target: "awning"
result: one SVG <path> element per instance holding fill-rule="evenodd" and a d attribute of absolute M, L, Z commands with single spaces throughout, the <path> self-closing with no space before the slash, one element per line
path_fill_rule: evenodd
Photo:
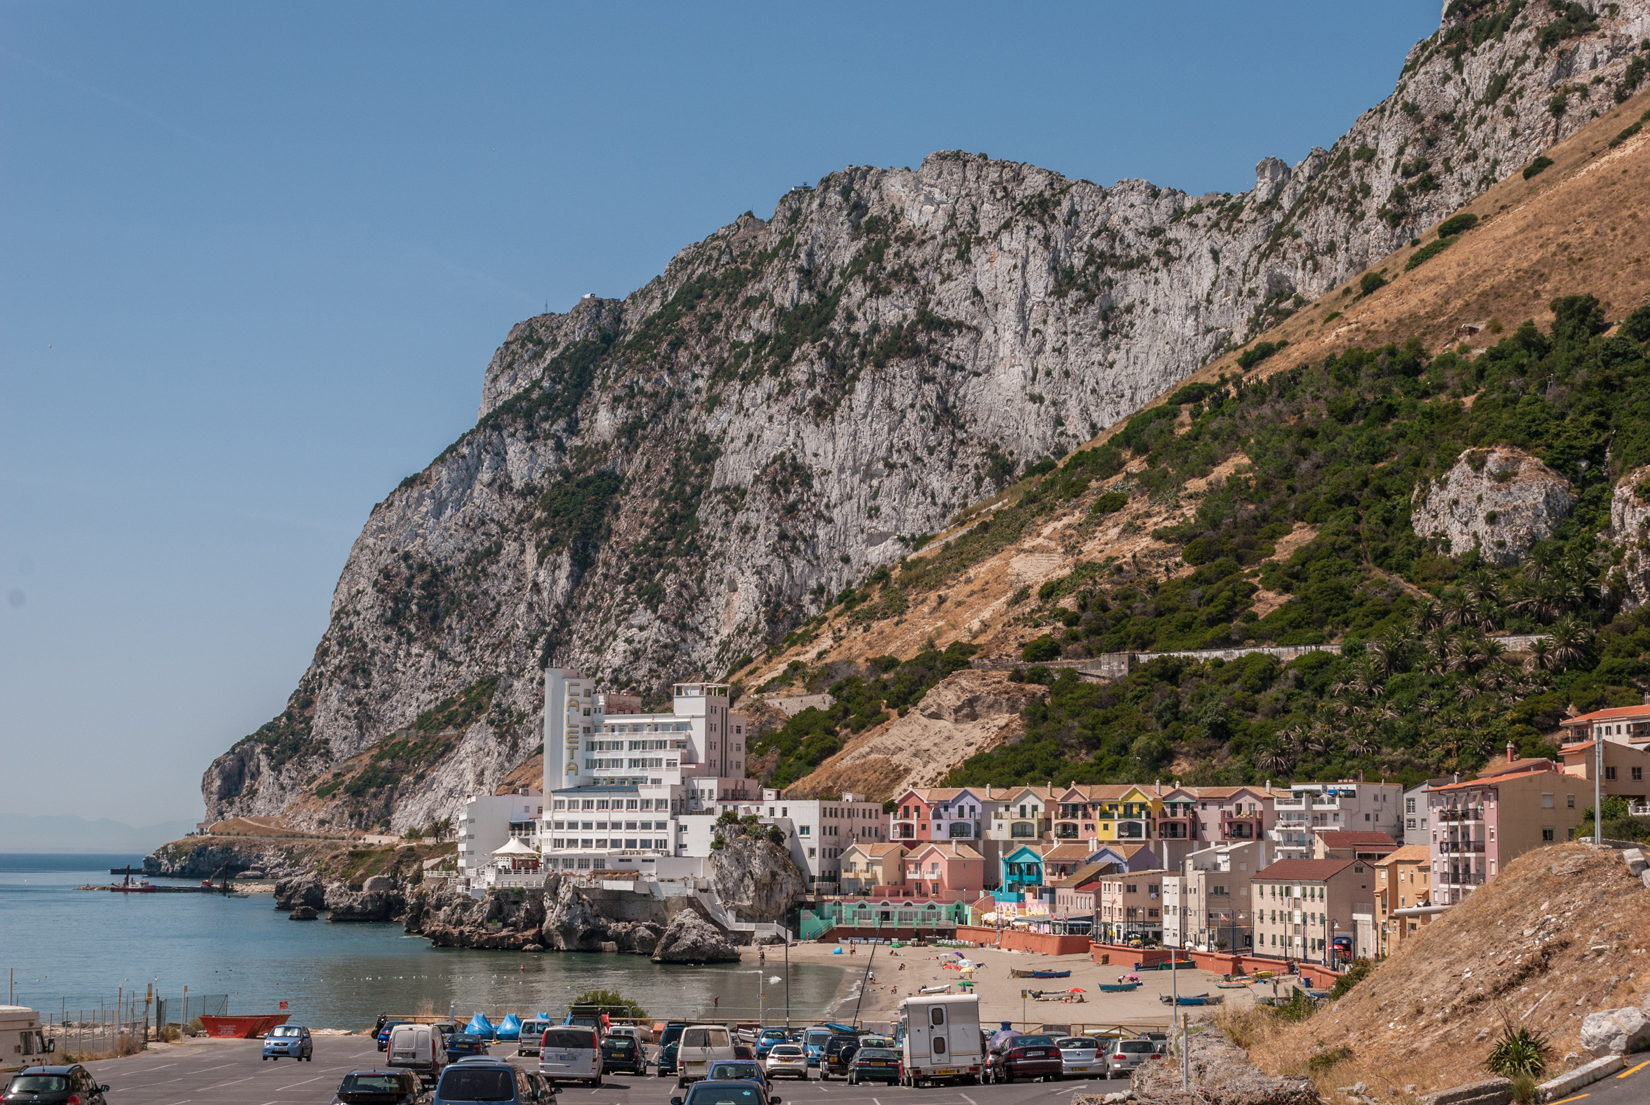
<path fill-rule="evenodd" d="M 540 853 L 524 843 L 518 838 L 512 837 L 505 845 L 490 854 L 494 856 L 529 856 L 538 857 Z"/>

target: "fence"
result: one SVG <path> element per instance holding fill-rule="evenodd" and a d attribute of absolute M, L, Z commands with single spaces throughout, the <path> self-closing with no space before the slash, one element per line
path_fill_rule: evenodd
<path fill-rule="evenodd" d="M 55 1043 L 57 1061 L 64 1062 L 135 1053 L 144 1049 L 149 1039 L 169 1024 L 185 1031 L 192 1019 L 204 1015 L 228 1015 L 228 994 L 204 995 L 188 994 L 167 998 L 120 990 L 113 999 L 99 999 L 95 1006 L 82 997 L 71 1007 L 67 998 L 59 999 L 58 1009 L 40 1008 L 43 1034 Z"/>

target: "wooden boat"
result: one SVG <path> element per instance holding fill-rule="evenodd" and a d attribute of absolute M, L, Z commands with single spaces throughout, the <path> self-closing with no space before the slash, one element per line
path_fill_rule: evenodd
<path fill-rule="evenodd" d="M 1198 995 L 1181 995 L 1177 997 L 1170 995 L 1160 995 L 1160 1000 L 1163 1004 L 1186 1006 L 1199 1006 L 1224 1003 L 1224 995 L 1211 995 L 1206 993 Z"/>
<path fill-rule="evenodd" d="M 1035 978 L 1067 978 L 1071 976 L 1072 972 L 1070 969 L 1061 971 L 1043 970 L 1032 970 L 1030 977 Z"/>
<path fill-rule="evenodd" d="M 1112 984 L 1100 984 L 1098 988 L 1101 992 L 1131 992 L 1139 988 L 1143 984 L 1139 983 L 1116 983 Z"/>
<path fill-rule="evenodd" d="M 1236 981 L 1222 981 L 1215 983 L 1216 987 L 1222 989 L 1246 989 L 1249 983 Z"/>

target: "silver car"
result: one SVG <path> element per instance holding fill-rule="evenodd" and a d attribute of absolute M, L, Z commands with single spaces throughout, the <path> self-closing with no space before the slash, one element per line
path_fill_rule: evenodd
<path fill-rule="evenodd" d="M 1091 1078 L 1103 1076 L 1107 1071 L 1107 1065 L 1102 1053 L 1100 1040 L 1090 1037 L 1063 1037 L 1056 1040 L 1062 1061 L 1062 1078 Z"/>
<path fill-rule="evenodd" d="M 1164 1054 L 1162 1045 L 1148 1038 L 1114 1040 L 1106 1050 L 1106 1078 L 1129 1077 L 1136 1068 L 1147 1060 Z"/>

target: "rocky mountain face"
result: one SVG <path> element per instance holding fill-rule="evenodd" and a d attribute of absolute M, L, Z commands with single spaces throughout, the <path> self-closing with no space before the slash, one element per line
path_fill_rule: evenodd
<path fill-rule="evenodd" d="M 1451 551 L 1462 554 L 1477 546 L 1483 558 L 1498 565 L 1518 564 L 1533 544 L 1549 537 L 1577 502 L 1571 483 L 1522 449 L 1502 448 L 1466 450 L 1448 472 L 1416 489 L 1412 524 L 1418 536 L 1447 538 Z"/>
<path fill-rule="evenodd" d="M 661 276 L 622 300 L 588 298 L 568 312 L 517 324 L 486 367 L 478 425 L 374 508 L 336 586 L 330 625 L 283 713 L 214 762 L 202 782 L 209 817 L 278 813 L 303 826 L 430 826 L 535 750 L 542 707 L 540 668 L 550 660 L 656 695 L 675 677 L 721 674 L 823 607 L 840 588 L 898 560 L 963 505 L 989 494 L 1036 459 L 1065 452 L 1401 244 L 1610 107 L 1645 77 L 1650 0 L 1585 9 L 1507 0 L 1454 0 L 1438 32 L 1411 50 L 1392 96 L 1295 166 L 1265 158 L 1250 193 L 1194 196 L 1135 180 L 1104 187 L 1033 167 L 953 151 L 930 155 L 917 170 L 852 167 L 784 195 L 767 221 L 748 214 L 677 255 Z"/>

